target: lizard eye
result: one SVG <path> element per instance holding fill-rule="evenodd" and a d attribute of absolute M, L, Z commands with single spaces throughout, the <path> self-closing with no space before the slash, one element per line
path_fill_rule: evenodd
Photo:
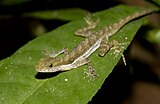
<path fill-rule="evenodd" d="M 51 64 L 49 64 L 50 69 L 52 67 L 54 66 Z"/>

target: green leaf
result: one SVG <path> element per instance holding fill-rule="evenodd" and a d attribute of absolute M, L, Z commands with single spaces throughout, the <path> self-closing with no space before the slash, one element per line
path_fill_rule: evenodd
<path fill-rule="evenodd" d="M 112 70 L 117 63 L 121 56 L 120 54 L 116 59 L 115 56 L 108 53 L 105 57 L 99 57 L 96 50 L 90 58 L 93 65 L 96 69 L 97 73 L 99 74 L 99 78 L 95 79 L 94 81 L 88 82 L 88 79 L 84 79 L 84 69 L 88 67 L 84 66 L 66 72 L 58 73 L 39 74 L 34 70 L 35 66 L 42 55 L 41 54 L 42 50 L 50 49 L 59 50 L 65 47 L 71 49 L 75 46 L 81 41 L 85 39 L 84 38 L 76 36 L 72 33 L 78 29 L 87 25 L 83 19 L 79 19 L 71 22 L 56 29 L 46 34 L 31 41 L 21 48 L 15 53 L 10 57 L 5 59 L 0 62 L 0 103 L 3 104 L 63 104 L 85 104 L 92 99 L 95 94 L 101 87 L 104 81 L 112 71 Z M 97 29 L 107 26 L 127 16 L 137 12 L 141 12 L 143 9 L 134 7 L 122 6 L 118 6 L 113 8 L 99 12 L 95 13 L 93 18 L 96 19 L 100 18 L 100 22 L 98 25 Z M 110 39 L 115 39 L 123 43 L 130 43 L 139 28 L 142 24 L 143 19 L 139 19 L 131 22 L 126 25 Z M 127 49 L 128 44 L 123 46 Z"/>
<path fill-rule="evenodd" d="M 87 11 L 82 9 L 76 8 L 68 8 L 70 9 L 65 9 L 53 10 L 39 11 L 34 12 L 26 13 L 23 14 L 24 17 L 30 17 L 42 19 L 48 20 L 49 19 L 56 19 L 68 21 L 78 19 L 83 17 L 89 12 Z"/>

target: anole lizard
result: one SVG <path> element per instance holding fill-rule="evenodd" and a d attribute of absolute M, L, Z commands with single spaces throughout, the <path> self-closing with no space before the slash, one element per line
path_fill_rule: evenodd
<path fill-rule="evenodd" d="M 37 72 L 50 72 L 67 71 L 73 69 L 71 68 L 76 68 L 83 65 L 87 64 L 89 69 L 89 70 L 87 73 L 87 75 L 93 77 L 98 76 L 98 75 L 93 67 L 92 67 L 90 62 L 88 58 L 93 52 L 99 48 L 99 54 L 100 56 L 104 56 L 111 48 L 119 44 L 118 43 L 118 42 L 113 40 L 112 42 L 108 42 L 108 39 L 118 31 L 127 23 L 132 20 L 136 18 L 147 14 L 152 12 L 152 10 L 145 10 L 142 12 L 138 12 L 128 16 L 109 26 L 103 28 L 95 32 L 91 31 L 91 30 L 95 28 L 98 22 L 98 19 L 96 22 L 92 20 L 90 16 L 87 16 L 85 19 L 86 23 L 88 24 L 87 27 L 84 27 L 76 31 L 75 34 L 81 36 L 86 37 L 84 41 L 81 42 L 69 52 L 64 49 L 63 49 L 57 53 L 53 53 L 49 54 L 46 56 L 41 58 L 35 68 Z M 62 57 L 56 57 L 61 54 L 64 53 L 64 56 Z"/>

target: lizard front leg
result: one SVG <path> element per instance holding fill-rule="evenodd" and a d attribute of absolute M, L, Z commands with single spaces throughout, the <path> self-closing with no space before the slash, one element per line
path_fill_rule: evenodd
<path fill-rule="evenodd" d="M 90 61 L 87 63 L 88 67 L 88 71 L 83 72 L 85 73 L 85 78 L 89 78 L 90 80 L 88 81 L 92 81 L 95 80 L 96 77 L 100 77 L 99 76 L 96 71 L 96 70 L 92 65 Z"/>
<path fill-rule="evenodd" d="M 90 78 L 90 80 L 94 80 L 96 78 L 94 77 L 99 77 L 99 75 L 97 74 L 95 69 L 92 65 L 90 60 L 88 59 L 82 59 L 84 60 L 80 60 L 75 63 L 74 62 L 72 66 L 74 67 L 72 68 L 76 68 L 83 65 L 87 64 L 88 68 L 84 73 L 85 74 L 85 78 Z"/>
<path fill-rule="evenodd" d="M 44 56 L 46 56 L 54 58 L 60 55 L 61 54 L 67 54 L 68 53 L 68 49 L 66 48 L 63 49 L 57 52 L 53 50 L 51 51 L 46 51 L 42 52 Z"/>

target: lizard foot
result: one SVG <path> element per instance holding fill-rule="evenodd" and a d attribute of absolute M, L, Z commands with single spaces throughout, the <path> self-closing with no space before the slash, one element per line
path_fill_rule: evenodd
<path fill-rule="evenodd" d="M 94 79 L 100 76 L 96 73 L 95 67 L 94 69 L 90 62 L 89 61 L 88 66 L 88 71 L 85 70 L 84 75 L 85 73 L 85 77 L 83 78 L 87 79 L 85 78 L 89 78 L 89 82 L 92 81 L 96 80 Z"/>
<path fill-rule="evenodd" d="M 111 53 L 111 55 L 115 55 L 114 58 L 114 59 L 118 57 L 119 53 L 121 55 L 124 63 L 124 65 L 126 65 L 126 61 L 124 56 L 122 52 L 122 49 L 124 49 L 123 45 L 129 44 L 127 43 L 129 42 L 125 43 L 119 43 L 119 42 L 115 40 L 114 39 L 111 43 L 113 47 L 112 46 L 110 50 L 111 50 L 115 51 Z"/>

